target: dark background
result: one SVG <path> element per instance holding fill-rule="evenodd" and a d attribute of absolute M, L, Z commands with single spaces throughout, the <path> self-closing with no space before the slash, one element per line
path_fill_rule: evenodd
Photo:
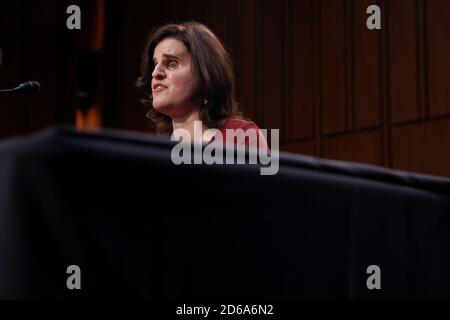
<path fill-rule="evenodd" d="M 450 58 L 450 0 L 232 0 L 159 1 L 51 0 L 16 0 L 2 2 L 0 12 L 0 46 L 2 53 L 0 69 L 0 88 L 10 88 L 25 80 L 38 80 L 43 87 L 38 94 L 17 96 L 0 96 L 0 137 L 27 134 L 57 123 L 74 123 L 81 129 L 107 127 L 149 131 L 145 118 L 146 109 L 139 103 L 140 94 L 133 84 L 138 74 L 142 47 L 151 29 L 163 23 L 192 19 L 205 23 L 221 38 L 233 57 L 237 81 L 237 91 L 244 113 L 262 128 L 280 128 L 281 150 L 330 158 L 363 162 L 399 169 L 450 176 Z M 371 31 L 366 28 L 366 7 L 377 3 L 382 9 L 382 29 Z M 82 30 L 66 29 L 66 8 L 72 4 L 80 5 Z"/>

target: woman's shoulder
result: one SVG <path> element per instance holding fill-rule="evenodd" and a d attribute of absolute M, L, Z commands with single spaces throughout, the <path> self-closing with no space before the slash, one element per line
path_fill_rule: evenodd
<path fill-rule="evenodd" d="M 222 131 L 228 129 L 238 129 L 247 130 L 251 128 L 255 129 L 259 129 L 258 127 L 253 121 L 239 118 L 229 118 L 227 119 L 226 119 L 221 128 Z"/>

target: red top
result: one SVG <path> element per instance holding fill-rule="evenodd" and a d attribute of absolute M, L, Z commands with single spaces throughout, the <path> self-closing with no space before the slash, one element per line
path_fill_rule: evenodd
<path fill-rule="evenodd" d="M 246 133 L 245 138 L 245 144 L 248 148 L 249 146 L 254 147 L 258 147 L 264 150 L 268 150 L 268 147 L 266 139 L 262 133 L 257 125 L 252 121 L 236 118 L 229 118 L 224 122 L 223 126 L 219 129 L 223 137 L 223 143 L 232 143 L 227 141 L 226 132 L 227 129 L 231 129 L 235 130 L 238 129 L 242 129 Z M 240 143 L 235 135 L 234 140 L 234 145 L 242 144 L 242 138 Z M 252 134 L 250 131 L 252 130 L 256 133 Z M 250 137 L 252 137 L 252 141 L 250 141 Z"/>

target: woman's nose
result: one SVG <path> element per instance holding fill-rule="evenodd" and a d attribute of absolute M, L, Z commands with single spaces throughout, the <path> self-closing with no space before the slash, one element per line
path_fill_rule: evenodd
<path fill-rule="evenodd" d="M 163 79 L 165 75 L 164 71 L 162 70 L 161 69 L 159 64 L 157 65 L 156 65 L 152 73 L 152 78 L 157 79 Z"/>

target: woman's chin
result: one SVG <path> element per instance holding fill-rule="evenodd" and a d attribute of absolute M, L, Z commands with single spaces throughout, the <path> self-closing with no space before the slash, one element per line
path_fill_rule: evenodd
<path fill-rule="evenodd" d="M 154 102 L 153 107 L 153 108 L 158 112 L 170 117 L 171 111 L 170 113 L 171 107 L 170 105 L 162 104 L 155 104 Z"/>

